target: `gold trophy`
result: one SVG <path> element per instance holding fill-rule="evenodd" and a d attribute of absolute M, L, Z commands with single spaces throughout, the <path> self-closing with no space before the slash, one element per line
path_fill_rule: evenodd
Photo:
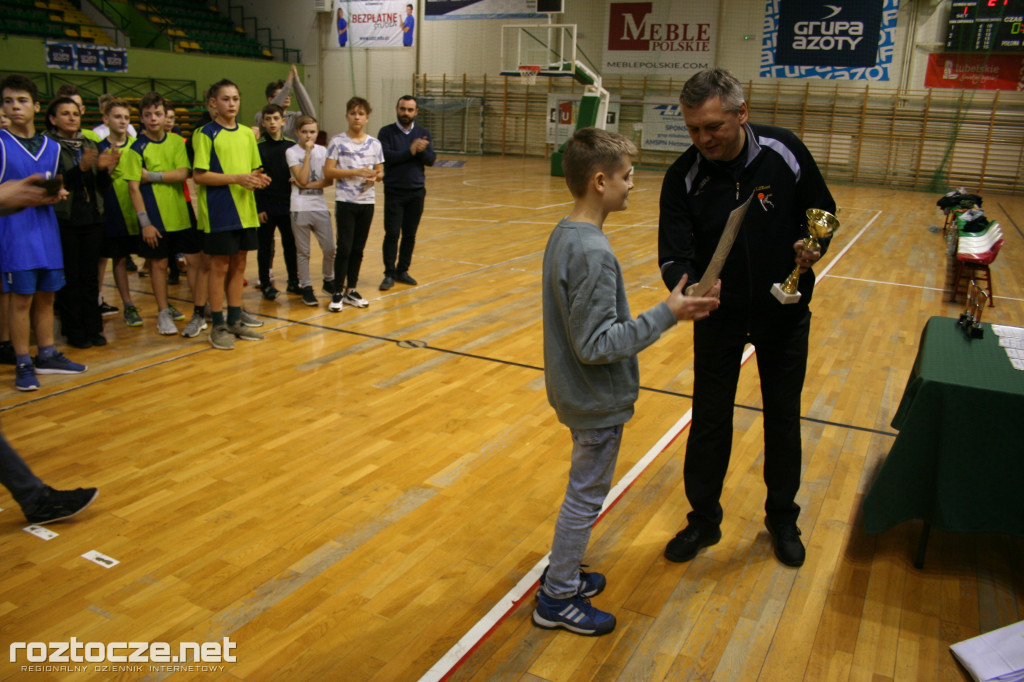
<path fill-rule="evenodd" d="M 804 240 L 805 249 L 818 250 L 820 246 L 819 240 L 831 237 L 840 226 L 839 220 L 832 214 L 821 209 L 811 208 L 806 211 L 808 229 L 810 233 Z M 798 265 L 783 283 L 774 283 L 771 292 L 782 304 L 792 304 L 800 301 L 801 295 L 798 289 L 800 269 Z"/>

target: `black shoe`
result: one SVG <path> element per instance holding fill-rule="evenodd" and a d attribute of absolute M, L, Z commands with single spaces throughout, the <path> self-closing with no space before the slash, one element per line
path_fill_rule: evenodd
<path fill-rule="evenodd" d="M 323 280 L 322 290 L 327 294 L 332 295 L 334 294 L 336 289 L 334 280 Z"/>
<path fill-rule="evenodd" d="M 313 291 L 313 286 L 307 286 L 301 289 L 302 302 L 308 306 L 317 306 L 318 302 Z"/>
<path fill-rule="evenodd" d="M 61 491 L 48 487 L 32 512 L 26 512 L 26 518 L 30 523 L 40 525 L 69 518 L 81 512 L 96 499 L 99 491 L 95 488 L 79 489 L 68 491 Z"/>
<path fill-rule="evenodd" d="M 379 291 L 386 291 L 391 289 L 394 285 L 396 279 L 386 275 L 379 286 Z"/>
<path fill-rule="evenodd" d="M 779 561 L 787 566 L 796 567 L 802 566 L 805 560 L 805 548 L 800 538 L 801 532 L 794 522 L 774 525 L 766 519 L 765 524 L 771 537 L 774 548 L 774 552 Z"/>
<path fill-rule="evenodd" d="M 102 316 L 106 316 L 113 315 L 119 312 L 119 308 L 106 303 L 105 301 L 101 301 L 99 307 Z"/>
<path fill-rule="evenodd" d="M 280 292 L 271 284 L 269 284 L 261 289 L 263 298 L 269 301 L 273 301 L 279 296 Z"/>
<path fill-rule="evenodd" d="M 126 258 L 126 270 L 129 272 L 136 272 L 139 268 L 130 256 Z"/>
<path fill-rule="evenodd" d="M 98 347 L 107 345 L 107 341 L 105 337 L 101 334 L 97 333 L 98 334 L 91 335 L 89 338 L 93 346 Z"/>
<path fill-rule="evenodd" d="M 395 277 L 395 281 L 405 284 L 414 286 L 419 283 L 409 275 L 408 272 L 398 272 Z"/>
<path fill-rule="evenodd" d="M 12 345 L 10 341 L 2 341 L 0 344 L 0 364 L 17 365 L 16 356 Z"/>
<path fill-rule="evenodd" d="M 286 293 L 296 295 L 301 295 L 302 291 L 299 285 L 297 280 L 289 280 L 286 287 Z"/>
<path fill-rule="evenodd" d="M 180 274 L 176 271 L 172 271 L 174 272 L 169 273 L 167 280 L 168 285 L 176 285 L 180 284 Z"/>
<path fill-rule="evenodd" d="M 693 559 L 701 549 L 718 543 L 722 537 L 719 527 L 709 527 L 690 524 L 676 535 L 674 539 L 669 542 L 664 553 L 666 558 L 674 562 L 685 562 Z"/>
<path fill-rule="evenodd" d="M 73 347 L 77 349 L 86 349 L 91 348 L 93 344 L 90 339 L 86 338 L 70 337 L 67 340 L 68 345 Z"/>

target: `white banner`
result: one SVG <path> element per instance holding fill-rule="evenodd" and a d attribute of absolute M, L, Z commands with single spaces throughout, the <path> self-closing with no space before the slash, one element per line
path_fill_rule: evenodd
<path fill-rule="evenodd" d="M 548 118 L 546 128 L 546 143 L 560 145 L 568 139 L 575 130 L 577 122 L 582 94 L 566 94 L 548 93 L 547 99 Z M 609 102 L 605 129 L 612 132 L 619 132 L 620 103 L 616 102 Z"/>
<path fill-rule="evenodd" d="M 415 2 L 408 0 L 335 0 L 335 15 L 336 35 L 332 45 L 341 48 L 413 47 L 415 39 Z"/>
<path fill-rule="evenodd" d="M 607 6 L 606 24 L 608 28 L 601 74 L 636 74 L 665 76 L 684 78 L 698 71 L 715 66 L 715 56 L 719 0 L 705 0 L 698 2 L 679 0 L 651 0 L 647 2 L 610 2 Z"/>
<path fill-rule="evenodd" d="M 664 100 L 654 99 L 645 102 L 643 110 L 643 126 L 641 144 L 641 148 L 647 150 L 672 151 L 682 152 L 691 145 L 691 141 L 683 118 L 681 104 L 676 100 L 665 98 Z"/>

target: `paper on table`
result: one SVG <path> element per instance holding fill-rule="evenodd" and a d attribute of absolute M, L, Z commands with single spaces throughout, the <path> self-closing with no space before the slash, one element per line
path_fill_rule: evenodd
<path fill-rule="evenodd" d="M 997 336 L 1015 338 L 1024 338 L 1024 327 L 1020 327 L 1003 325 L 992 324 L 991 326 L 992 330 Z"/>
<path fill-rule="evenodd" d="M 745 202 L 731 212 L 719 242 L 708 266 L 699 282 L 688 289 L 687 296 L 704 296 L 713 286 L 718 279 L 726 259 L 730 251 L 741 224 L 753 197 L 753 192 Z"/>
<path fill-rule="evenodd" d="M 952 653 L 978 682 L 997 681 L 1010 682 L 1024 680 L 1024 621 L 951 645 Z"/>

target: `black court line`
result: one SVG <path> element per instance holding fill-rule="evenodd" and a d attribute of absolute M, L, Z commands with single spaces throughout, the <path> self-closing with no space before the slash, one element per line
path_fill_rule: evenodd
<path fill-rule="evenodd" d="M 1014 220 L 1012 216 L 1001 203 L 1002 202 L 997 202 L 999 207 L 1016 230 L 1021 237 L 1024 237 L 1024 233 L 1021 228 Z"/>

